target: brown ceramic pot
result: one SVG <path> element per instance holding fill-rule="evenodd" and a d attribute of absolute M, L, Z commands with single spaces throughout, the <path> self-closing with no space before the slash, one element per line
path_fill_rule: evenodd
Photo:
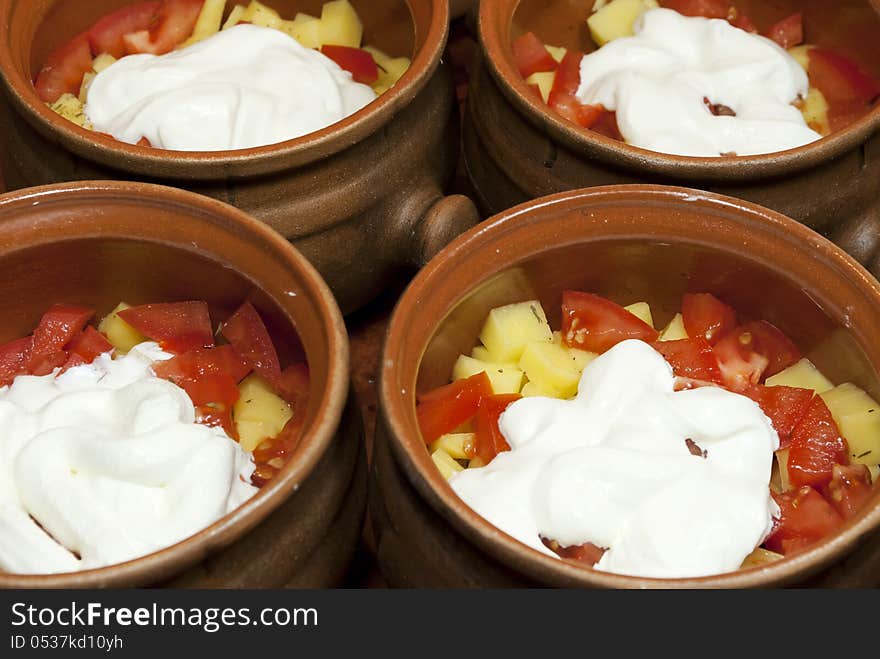
<path fill-rule="evenodd" d="M 471 350 L 490 309 L 505 304 L 539 298 L 548 312 L 551 325 L 558 327 L 562 290 L 569 288 L 592 291 L 624 304 L 647 299 L 660 327 L 680 308 L 681 295 L 688 290 L 715 292 L 746 316 L 765 318 L 783 329 L 834 382 L 851 381 L 880 396 L 880 284 L 838 247 L 792 219 L 749 203 L 689 189 L 636 185 L 592 188 L 544 198 L 495 216 L 451 243 L 413 280 L 393 315 L 386 340 L 380 386 L 381 413 L 371 477 L 371 509 L 381 569 L 389 583 L 398 586 L 443 587 L 561 586 L 570 587 L 750 587 L 804 584 L 878 586 L 880 582 L 880 486 L 871 503 L 837 535 L 806 552 L 764 567 L 701 579 L 653 580 L 608 574 L 549 557 L 511 538 L 477 515 L 459 499 L 435 467 L 419 433 L 414 394 L 448 382 L 456 357 Z"/>
<path fill-rule="evenodd" d="M 5 97 L 0 162 L 9 189 L 83 179 L 141 180 L 185 188 L 235 205 L 271 226 L 294 243 L 326 279 L 346 313 L 372 298 L 402 265 L 421 265 L 452 238 L 478 220 L 473 204 L 463 196 L 443 197 L 443 189 L 455 170 L 458 153 L 457 111 L 448 66 L 439 66 L 448 31 L 449 7 L 447 0 L 352 0 L 365 23 L 365 41 L 395 55 L 412 55 L 413 65 L 398 85 L 358 113 L 330 127 L 295 140 L 260 148 L 222 152 L 176 152 L 128 145 L 78 127 L 51 112 L 37 97 L 30 81 L 48 53 L 107 12 L 134 0 L 0 0 L 0 69 Z M 301 10 L 319 14 L 323 0 L 265 0 L 288 17 Z"/>
<path fill-rule="evenodd" d="M 357 547 L 365 505 L 366 469 L 359 412 L 348 398 L 348 341 L 339 308 L 318 273 L 288 242 L 261 223 L 228 205 L 184 191 L 137 183 L 87 182 L 25 190 L 0 196 L 0 269 L 5 273 L 0 284 L 0 343 L 28 334 L 50 303 L 62 301 L 92 306 L 100 318 L 123 299 L 132 304 L 185 299 L 206 299 L 215 318 L 227 318 L 244 299 L 251 300 L 266 321 L 284 363 L 304 350 L 310 367 L 310 403 L 301 444 L 279 475 L 243 506 L 187 540 L 146 557 L 105 568 L 69 574 L 42 576 L 0 574 L 0 587 L 120 587 L 164 584 L 199 587 L 327 587 L 340 583 Z"/>
<path fill-rule="evenodd" d="M 562 0 L 485 0 L 480 4 L 478 21 L 482 52 L 472 75 L 464 127 L 464 148 L 468 170 L 482 208 L 490 215 L 541 195 L 588 186 L 627 183 L 674 184 L 732 195 L 778 210 L 829 236 L 856 257 L 876 275 L 880 274 L 880 107 L 846 129 L 816 143 L 797 149 L 763 156 L 728 158 L 691 158 L 666 155 L 640 149 L 579 128 L 559 117 L 531 93 L 512 62 L 511 39 L 530 29 L 548 43 L 587 51 L 594 50 L 585 22 L 594 3 Z M 880 77 L 880 0 L 781 0 L 770 3 L 759 0 L 736 0 L 736 5 L 762 25 L 797 11 L 803 12 L 808 41 L 837 48 L 856 59 L 874 75 Z"/>

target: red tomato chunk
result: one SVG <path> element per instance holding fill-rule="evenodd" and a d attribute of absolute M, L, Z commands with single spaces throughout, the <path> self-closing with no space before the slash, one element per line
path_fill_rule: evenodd
<path fill-rule="evenodd" d="M 163 349 L 175 353 L 182 353 L 214 345 L 214 341 L 208 305 L 202 301 L 149 304 L 130 308 L 119 312 L 118 316 L 134 328 L 149 338 L 159 342 Z"/>
<path fill-rule="evenodd" d="M 426 444 L 430 444 L 441 436 L 451 432 L 474 417 L 480 408 L 480 404 L 483 398 L 492 396 L 491 382 L 484 371 L 473 376 L 433 390 L 419 397 L 419 402 L 416 411 L 423 438 Z"/>
<path fill-rule="evenodd" d="M 537 36 L 531 32 L 527 32 L 512 42 L 512 49 L 515 63 L 521 75 L 526 79 L 536 72 L 545 72 L 557 70 L 558 65 Z"/>
<path fill-rule="evenodd" d="M 649 342 L 655 341 L 659 335 L 657 331 L 619 305 L 606 299 L 593 294 L 567 290 L 563 293 L 562 312 L 562 338 L 568 346 L 584 350 L 601 353 L 628 339 L 637 339 Z"/>
<path fill-rule="evenodd" d="M 320 48 L 323 54 L 334 61 L 343 69 L 351 73 L 355 82 L 369 85 L 377 80 L 379 74 L 378 67 L 373 57 L 368 51 L 358 48 L 335 45 L 325 45 Z"/>
<path fill-rule="evenodd" d="M 832 477 L 833 467 L 838 464 L 845 465 L 849 462 L 848 447 L 823 399 L 818 396 L 814 396 L 806 413 L 792 432 L 788 461 L 789 478 L 794 486 L 808 485 L 818 487 L 828 484 Z"/>
<path fill-rule="evenodd" d="M 782 513 L 771 534 L 764 543 L 767 549 L 786 555 L 800 551 L 836 532 L 843 525 L 843 519 L 835 509 L 812 487 L 804 486 L 795 491 L 783 494 L 772 494 Z"/>

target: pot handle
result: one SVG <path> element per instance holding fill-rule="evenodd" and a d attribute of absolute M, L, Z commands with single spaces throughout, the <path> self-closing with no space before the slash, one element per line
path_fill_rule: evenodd
<path fill-rule="evenodd" d="M 876 278 L 880 279 L 880 200 L 867 208 L 865 212 L 844 223 L 838 230 L 832 233 L 831 239 L 866 267 Z"/>
<path fill-rule="evenodd" d="M 426 265 L 438 252 L 459 235 L 479 223 L 481 218 L 473 201 L 467 196 L 457 194 L 441 197 L 433 201 L 414 223 L 411 230 L 409 245 L 405 259 L 412 265 L 419 267 Z"/>

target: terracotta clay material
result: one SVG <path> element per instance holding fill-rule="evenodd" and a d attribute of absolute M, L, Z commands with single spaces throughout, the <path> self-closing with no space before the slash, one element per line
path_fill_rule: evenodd
<path fill-rule="evenodd" d="M 132 0 L 0 0 L 0 68 L 5 96 L 0 163 L 9 189 L 80 179 L 129 179 L 161 183 L 195 191 L 241 208 L 290 238 L 326 279 L 345 313 L 365 303 L 381 290 L 402 265 L 421 265 L 448 241 L 479 219 L 471 201 L 461 196 L 443 197 L 443 189 L 454 173 L 458 152 L 457 114 L 450 74 L 441 57 L 448 32 L 449 8 L 448 0 L 353 0 L 365 24 L 364 41 L 395 55 L 411 55 L 414 63 L 398 84 L 363 110 L 334 125 L 301 138 L 266 147 L 224 152 L 176 152 L 129 145 L 78 127 L 55 114 L 39 100 L 30 81 L 49 52 L 111 10 L 127 4 Z M 321 0 L 266 0 L 285 17 L 300 11 L 320 14 Z"/>
<path fill-rule="evenodd" d="M 434 465 L 420 435 L 415 412 L 415 394 L 447 383 L 458 354 L 470 352 L 490 309 L 505 304 L 539 298 L 553 327 L 559 327 L 561 294 L 566 288 L 595 292 L 622 304 L 649 301 L 658 327 L 664 326 L 679 308 L 684 291 L 713 291 L 747 317 L 764 318 L 780 327 L 835 383 L 852 382 L 880 396 L 880 284 L 839 248 L 806 227 L 772 211 L 734 199 L 688 189 L 641 185 L 602 187 L 546 197 L 491 218 L 452 243 L 419 274 L 401 298 L 390 325 L 384 349 L 380 388 L 381 412 L 370 484 L 375 488 L 371 506 L 380 566 L 390 585 L 438 587 L 493 587 L 514 586 L 708 588 L 775 586 L 802 584 L 880 586 L 880 487 L 865 510 L 846 525 L 840 534 L 801 554 L 761 567 L 701 579 L 653 580 L 604 573 L 543 555 L 511 538 L 472 511 L 459 499 Z M 849 555 L 845 570 L 826 570 Z"/>
<path fill-rule="evenodd" d="M 478 26 L 482 52 L 472 76 L 464 128 L 464 147 L 468 171 L 483 209 L 490 215 L 538 196 L 589 186 L 628 183 L 674 184 L 727 194 L 778 210 L 831 237 L 875 273 L 880 275 L 880 106 L 852 125 L 812 145 L 769 155 L 728 158 L 691 158 L 652 153 L 574 126 L 553 112 L 530 91 L 514 65 L 510 41 L 523 32 L 531 30 L 547 43 L 588 51 L 595 49 L 585 24 L 594 3 L 559 0 L 485 0 L 480 4 Z M 811 43 L 829 46 L 855 58 L 870 73 L 880 78 L 880 0 L 781 0 L 771 3 L 752 0 L 737 0 L 735 4 L 762 25 L 795 12 L 803 12 L 807 39 Z"/>
<path fill-rule="evenodd" d="M 316 270 L 289 243 L 261 223 L 223 203 L 180 190 L 137 183 L 87 182 L 31 189 L 0 196 L 0 296 L 6 302 L 0 313 L 0 343 L 28 334 L 50 303 L 65 302 L 91 306 L 99 319 L 123 299 L 131 304 L 196 299 L 208 301 L 213 318 L 227 318 L 245 299 L 253 302 L 266 322 L 284 364 L 305 355 L 310 368 L 310 400 L 302 440 L 286 467 L 250 501 L 191 538 L 146 557 L 101 569 L 51 576 L 0 574 L 0 587 L 126 587 L 170 583 L 175 586 L 232 587 L 332 586 L 341 582 L 358 543 L 364 510 L 366 471 L 360 416 L 348 396 L 349 345 L 339 308 Z"/>

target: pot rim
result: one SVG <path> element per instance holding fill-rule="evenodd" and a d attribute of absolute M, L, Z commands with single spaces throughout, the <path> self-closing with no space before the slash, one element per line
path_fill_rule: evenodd
<path fill-rule="evenodd" d="M 176 207 L 217 219 L 240 230 L 248 237 L 265 243 L 266 248 L 302 277 L 303 287 L 314 298 L 328 341 L 329 359 L 327 381 L 316 416 L 304 434 L 295 456 L 276 477 L 243 504 L 202 530 L 175 544 L 142 557 L 104 567 L 61 574 L 17 574 L 0 572 L 0 588 L 90 588 L 149 582 L 152 577 L 164 578 L 242 537 L 284 503 L 312 474 L 316 465 L 331 445 L 341 420 L 349 390 L 349 342 L 341 312 L 329 288 L 317 271 L 293 245 L 262 223 L 232 206 L 197 194 L 175 188 L 138 182 L 82 181 L 29 188 L 0 195 L 0 215 L 4 209 L 39 204 L 46 205 L 74 200 L 102 198 L 136 200 Z M 285 313 L 291 328 L 294 324 L 282 297 L 263 289 Z M 229 260 L 216 258 L 230 266 Z M 0 256 L 10 250 L 1 248 Z M 186 250 L 177 243 L 176 248 Z"/>
<path fill-rule="evenodd" d="M 22 0 L 0 0 L 0 78 L 12 101 L 13 109 L 43 135 L 63 145 L 77 155 L 106 166 L 139 174 L 185 179 L 223 179 L 233 176 L 258 176 L 305 165 L 334 155 L 364 140 L 386 124 L 424 89 L 439 65 L 448 34 L 450 6 L 443 0 L 402 0 L 409 11 L 414 33 L 416 29 L 412 6 L 414 2 L 429 2 L 431 9 L 430 23 L 422 45 L 414 54 L 411 66 L 397 84 L 359 111 L 325 128 L 291 140 L 255 148 L 221 151 L 176 151 L 128 144 L 97 132 L 88 130 L 60 117 L 39 99 L 31 80 L 17 69 L 11 49 L 9 17 L 13 7 Z"/>
<path fill-rule="evenodd" d="M 817 166 L 865 144 L 875 133 L 880 132 L 880 102 L 861 119 L 813 143 L 792 149 L 752 156 L 712 157 L 695 157 L 666 154 L 637 147 L 574 125 L 552 111 L 531 92 L 513 62 L 510 40 L 510 30 L 513 18 L 521 0 L 481 0 L 477 22 L 482 56 L 504 96 L 532 123 L 549 131 L 552 136 L 576 151 L 631 169 L 680 178 L 742 181 L 788 174 Z"/>
<path fill-rule="evenodd" d="M 384 345 L 379 387 L 380 410 L 395 460 L 419 495 L 458 533 L 493 558 L 540 583 L 565 586 L 615 588 L 752 588 L 787 584 L 818 571 L 850 551 L 863 536 L 880 528 L 880 496 L 875 495 L 873 505 L 845 524 L 844 530 L 803 552 L 773 563 L 707 577 L 666 579 L 639 577 L 603 572 L 550 557 L 509 536 L 473 511 L 453 490 L 434 465 L 420 437 L 408 431 L 417 427 L 412 396 L 417 382 L 402 381 L 396 377 L 398 355 L 407 339 L 406 329 L 418 308 L 418 302 L 443 281 L 446 273 L 460 267 L 493 244 L 493 236 L 520 231 L 524 226 L 551 223 L 553 219 L 541 219 L 542 209 L 562 206 L 571 212 L 587 209 L 593 200 L 605 203 L 619 199 L 628 205 L 654 201 L 700 202 L 719 209 L 733 210 L 746 220 L 776 234 L 787 233 L 791 240 L 809 245 L 826 257 L 826 268 L 842 282 L 873 299 L 880 309 L 880 283 L 843 250 L 810 229 L 781 214 L 752 203 L 721 195 L 687 188 L 644 184 L 632 184 L 596 187 L 560 193 L 524 203 L 491 218 L 457 238 L 417 274 L 397 304 L 389 324 Z M 608 233 L 576 242 L 627 238 L 644 239 L 631 231 L 621 234 Z M 449 314 L 481 281 L 472 281 L 472 286 L 459 292 L 444 313 Z M 697 236 L 683 242 L 712 246 L 712 238 L 709 234 Z M 562 243 L 538 247 L 531 255 L 521 254 L 508 267 Z M 435 332 L 443 318 L 430 320 Z M 399 386 L 407 390 L 402 397 Z"/>

